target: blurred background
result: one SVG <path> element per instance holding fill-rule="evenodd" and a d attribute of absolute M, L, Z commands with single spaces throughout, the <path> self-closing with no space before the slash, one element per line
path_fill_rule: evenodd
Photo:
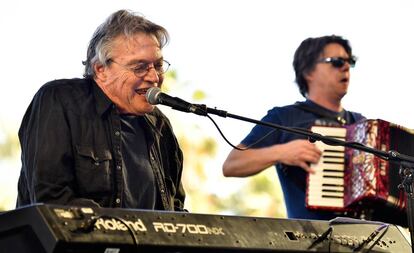
<path fill-rule="evenodd" d="M 359 59 L 352 75 L 349 93 L 343 101 L 346 109 L 362 112 L 367 118 L 378 118 L 414 129 L 414 121 L 411 104 L 414 84 L 412 79 L 414 37 L 412 27 L 414 23 L 414 3 L 410 0 L 350 0 L 346 1 L 330 0 L 200 0 L 196 1 L 186 0 L 123 0 L 53 1 L 6 0 L 0 2 L 1 59 L 0 64 L 1 77 L 0 108 L 0 210 L 14 209 L 16 194 L 16 184 L 20 168 L 20 154 L 17 133 L 21 119 L 34 94 L 42 84 L 53 79 L 81 77 L 83 72 L 81 61 L 85 59 L 87 44 L 95 29 L 108 15 L 119 9 L 128 9 L 139 12 L 151 20 L 167 28 L 171 36 L 171 40 L 164 50 L 164 58 L 172 64 L 172 70 L 168 74 L 164 89 L 169 94 L 194 103 L 202 103 L 234 114 L 259 120 L 271 108 L 303 100 L 295 84 L 292 63 L 294 51 L 304 38 L 335 34 L 350 40 L 354 53 Z M 285 217 L 285 208 L 277 177 L 273 167 L 253 177 L 245 178 L 224 178 L 220 167 L 231 149 L 208 118 L 172 110 L 164 106 L 159 106 L 171 120 L 185 156 L 184 173 L 184 186 L 187 192 L 186 208 L 193 212 L 202 213 L 278 217 Z M 213 117 L 226 136 L 235 146 L 251 130 L 252 124 L 228 118 Z"/>

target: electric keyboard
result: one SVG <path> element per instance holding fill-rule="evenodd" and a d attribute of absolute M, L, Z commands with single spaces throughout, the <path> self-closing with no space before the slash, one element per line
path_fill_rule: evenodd
<path fill-rule="evenodd" d="M 224 215 L 196 214 L 195 213 L 103 208 L 79 207 L 37 204 L 6 212 L 0 215 L 0 253 L 7 253 L 87 253 L 168 252 L 330 252 L 411 252 L 411 247 L 404 230 L 397 226 L 352 219 L 339 219 L 333 222 L 325 221 L 290 219 L 282 219 Z"/>

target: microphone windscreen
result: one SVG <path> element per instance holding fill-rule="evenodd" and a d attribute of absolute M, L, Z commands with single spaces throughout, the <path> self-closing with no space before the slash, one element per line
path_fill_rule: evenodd
<path fill-rule="evenodd" d="M 154 105 L 158 104 L 158 97 L 161 92 L 160 88 L 156 87 L 151 87 L 153 88 L 148 89 L 145 95 L 146 99 L 148 103 Z"/>

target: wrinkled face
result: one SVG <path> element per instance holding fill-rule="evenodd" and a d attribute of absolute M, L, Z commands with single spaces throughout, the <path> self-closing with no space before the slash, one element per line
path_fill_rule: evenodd
<path fill-rule="evenodd" d="M 159 43 L 154 36 L 141 33 L 137 33 L 129 39 L 122 35 L 116 38 L 114 41 L 111 53 L 111 58 L 108 66 L 97 64 L 94 66 L 96 75 L 95 80 L 100 87 L 116 106 L 121 113 L 125 113 L 137 115 L 142 115 L 150 112 L 155 108 L 145 100 L 145 93 L 148 88 L 155 87 L 160 87 L 164 78 L 163 74 L 156 71 L 156 66 L 162 65 L 163 58 Z M 148 66 L 147 71 L 137 74 L 135 70 L 142 70 L 143 66 Z"/>
<path fill-rule="evenodd" d="M 318 62 L 315 67 L 316 68 L 306 76 L 308 83 L 309 90 L 308 94 L 313 94 L 317 93 L 330 99 L 341 100 L 343 96 L 347 93 L 350 77 L 350 65 L 347 61 L 342 67 L 335 67 L 332 63 L 326 62 Z M 325 46 L 324 50 L 319 59 L 320 60 L 327 58 L 331 58 L 340 57 L 345 59 L 349 59 L 350 57 L 345 50 L 340 44 L 332 43 Z"/>

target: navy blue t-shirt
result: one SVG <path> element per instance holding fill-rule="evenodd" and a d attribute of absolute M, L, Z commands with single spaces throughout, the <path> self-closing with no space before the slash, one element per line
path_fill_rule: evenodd
<path fill-rule="evenodd" d="M 268 111 L 267 115 L 261 120 L 286 127 L 295 127 L 309 129 L 315 125 L 328 125 L 332 126 L 340 124 L 333 119 L 339 116 L 345 119 L 348 125 L 354 123 L 364 118 L 361 114 L 344 110 L 338 113 L 324 108 L 309 100 L 300 103 L 305 106 L 322 113 L 318 114 L 303 109 L 296 105 L 290 105 L 282 107 L 275 107 Z M 308 210 L 305 205 L 306 183 L 307 172 L 301 168 L 288 166 L 280 164 L 276 164 L 276 168 L 284 195 L 288 218 L 329 220 L 338 216 L 335 212 L 321 211 Z M 247 146 L 251 145 L 270 132 L 269 136 L 254 145 L 253 148 L 258 148 L 271 146 L 277 144 L 281 144 L 289 142 L 296 139 L 307 139 L 307 136 L 297 134 L 260 125 L 256 125 L 241 143 Z"/>

